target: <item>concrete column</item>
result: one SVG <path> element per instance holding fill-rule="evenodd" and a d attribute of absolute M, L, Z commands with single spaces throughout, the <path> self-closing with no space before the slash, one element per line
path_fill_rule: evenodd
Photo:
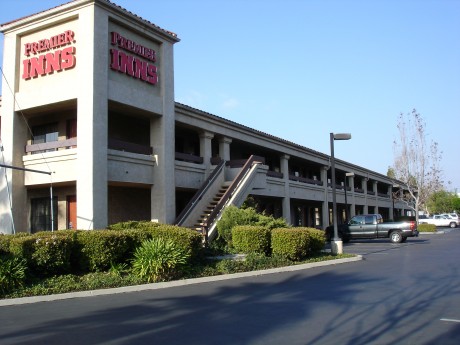
<path fill-rule="evenodd" d="M 291 224 L 291 213 L 290 200 L 289 177 L 289 160 L 290 156 L 288 155 L 282 155 L 280 158 L 280 164 L 281 172 L 283 173 L 284 187 L 284 196 L 282 201 L 283 215 L 283 216 L 288 224 Z"/>
<path fill-rule="evenodd" d="M 378 186 L 377 188 L 378 182 L 376 181 L 374 181 L 373 186 L 373 190 L 375 194 L 376 205 L 375 208 L 375 213 L 379 213 L 379 209 L 378 204 L 379 206 L 378 199 Z"/>
<path fill-rule="evenodd" d="M 323 229 L 330 225 L 329 218 L 329 193 L 327 177 L 327 174 L 329 167 L 325 165 L 321 171 L 321 180 L 323 183 L 324 192 L 324 196 L 322 208 L 322 223 Z"/>
<path fill-rule="evenodd" d="M 108 222 L 107 148 L 108 116 L 108 72 L 107 61 L 109 61 L 108 49 L 95 49 L 99 43 L 107 41 L 108 27 L 107 13 L 98 7 L 88 6 L 80 12 L 78 33 L 80 38 L 78 42 L 78 50 L 85 53 L 77 56 L 77 67 L 79 71 L 79 90 L 77 106 L 77 130 L 79 138 L 78 142 L 77 171 L 77 228 L 82 230 L 97 229 L 106 227 Z"/>
<path fill-rule="evenodd" d="M 158 156 L 157 164 L 154 169 L 154 184 L 151 190 L 151 220 L 170 224 L 174 222 L 176 216 L 175 195 L 175 118 L 174 85 L 173 48 L 173 44 L 169 43 L 163 43 L 157 53 L 161 62 L 161 71 L 159 82 L 155 87 L 161 87 L 162 103 L 163 112 L 159 118 L 151 120 L 151 142 L 154 148 L 154 154 Z"/>
<path fill-rule="evenodd" d="M 364 206 L 363 213 L 366 214 L 368 213 L 368 203 L 367 184 L 368 178 L 364 178 L 363 180 L 362 178 L 362 187 L 364 194 L 365 203 Z"/>
<path fill-rule="evenodd" d="M 348 179 L 347 183 L 350 188 L 349 196 L 350 210 L 350 215 L 349 213 L 350 218 L 354 216 L 356 213 L 355 194 L 354 189 L 355 191 L 354 176 L 350 176 L 345 178 L 349 178 Z"/>
<path fill-rule="evenodd" d="M 206 169 L 205 168 L 205 172 L 206 178 L 208 176 L 210 167 L 211 165 L 210 160 L 212 156 L 212 144 L 211 140 L 213 139 L 214 135 L 213 133 L 206 131 L 204 131 L 200 133 L 200 156 L 203 157 L 203 163 Z"/>
<path fill-rule="evenodd" d="M 388 192 L 387 192 L 391 199 L 391 204 L 389 217 L 392 219 L 394 218 L 394 206 L 393 191 L 393 187 L 394 186 L 390 185 L 388 187 Z"/>
<path fill-rule="evenodd" d="M 2 139 L 4 160 L 3 164 L 23 167 L 22 157 L 24 154 L 24 147 L 29 136 L 27 126 L 20 113 L 15 113 L 15 95 L 10 92 L 10 87 L 14 92 L 19 89 L 19 78 L 16 78 L 16 69 L 20 71 L 20 61 L 16 61 L 17 53 L 21 50 L 18 45 L 20 41 L 15 32 L 4 35 L 4 50 L 3 73 L 10 86 L 6 85 L 5 80 L 2 75 L 3 83 L 3 92 L 1 105 Z M 12 234 L 14 232 L 27 232 L 30 230 L 29 225 L 29 217 L 26 216 L 28 208 L 27 201 L 27 191 L 24 185 L 24 172 L 5 168 L 0 168 L 0 233 Z"/>
<path fill-rule="evenodd" d="M 230 154 L 230 144 L 232 143 L 232 139 L 225 137 L 219 139 L 219 158 L 220 156 L 223 160 L 228 161 L 231 159 Z"/>

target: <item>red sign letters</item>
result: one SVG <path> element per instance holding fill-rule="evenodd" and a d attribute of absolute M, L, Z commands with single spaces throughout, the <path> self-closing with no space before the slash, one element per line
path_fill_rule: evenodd
<path fill-rule="evenodd" d="M 74 46 L 66 47 L 61 50 L 59 48 L 75 43 L 75 32 L 68 30 L 60 34 L 53 36 L 48 39 L 43 39 L 36 42 L 28 43 L 24 44 L 24 55 L 30 58 L 23 60 L 23 73 L 22 78 L 26 80 L 32 78 L 54 73 L 54 71 L 60 72 L 59 71 L 72 68 L 76 65 L 76 59 L 75 55 L 76 49 Z M 31 54 L 38 55 L 30 57 Z"/>
<path fill-rule="evenodd" d="M 115 32 L 111 32 L 111 44 L 128 52 L 135 54 L 135 55 L 128 54 L 118 49 L 114 48 L 110 49 L 111 60 L 110 67 L 111 69 L 128 75 L 153 85 L 158 83 L 157 67 L 153 64 L 156 60 L 156 54 L 154 50 L 146 47 L 126 38 Z"/>

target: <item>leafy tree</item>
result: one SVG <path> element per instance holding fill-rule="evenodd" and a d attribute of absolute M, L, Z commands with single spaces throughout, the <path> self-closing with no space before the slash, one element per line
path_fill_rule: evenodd
<path fill-rule="evenodd" d="M 394 168 L 390 167 L 388 167 L 387 174 L 387 176 L 393 179 L 395 179 L 395 173 Z"/>
<path fill-rule="evenodd" d="M 431 214 L 446 213 L 452 212 L 454 209 L 454 199 L 457 197 L 452 193 L 448 192 L 444 190 L 442 190 L 432 194 L 429 198 L 427 202 L 427 206 L 428 210 Z"/>
<path fill-rule="evenodd" d="M 441 179 L 441 172 L 440 165 L 442 154 L 439 150 L 438 144 L 432 141 L 428 146 L 426 139 L 426 125 L 421 115 L 414 108 L 411 113 L 405 114 L 401 113 L 399 117 L 397 126 L 399 133 L 399 138 L 394 141 L 394 166 L 390 168 L 394 170 L 394 183 L 400 186 L 398 197 L 407 204 L 408 207 L 415 211 L 417 222 L 418 220 L 418 211 L 422 209 L 426 210 L 427 206 L 427 202 L 431 194 L 441 190 L 443 183 Z"/>
<path fill-rule="evenodd" d="M 457 196 L 456 196 L 453 201 L 452 209 L 457 212 L 460 212 L 460 198 Z"/>

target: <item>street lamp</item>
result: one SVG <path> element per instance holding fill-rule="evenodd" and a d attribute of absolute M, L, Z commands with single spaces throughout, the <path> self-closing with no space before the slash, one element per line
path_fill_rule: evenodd
<path fill-rule="evenodd" d="M 342 241 L 338 236 L 337 215 L 336 192 L 335 166 L 334 149 L 334 140 L 347 140 L 351 139 L 351 133 L 330 133 L 331 158 L 331 172 L 333 203 L 333 219 L 334 237 L 331 243 L 332 254 L 342 254 L 343 250 L 343 246 Z"/>
<path fill-rule="evenodd" d="M 344 183 L 345 191 L 345 213 L 346 219 L 348 222 L 349 218 L 349 214 L 347 198 L 347 177 L 353 177 L 355 174 L 353 172 L 349 172 L 345 174 L 345 179 Z"/>

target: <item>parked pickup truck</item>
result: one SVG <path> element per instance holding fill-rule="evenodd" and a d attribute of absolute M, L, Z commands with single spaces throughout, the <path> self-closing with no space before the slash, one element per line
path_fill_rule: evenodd
<path fill-rule="evenodd" d="M 436 225 L 434 226 L 438 227 L 449 227 L 454 228 L 458 226 L 458 221 L 445 215 L 433 215 L 432 217 L 421 219 L 419 219 L 419 223 L 422 224 L 424 223 Z"/>
<path fill-rule="evenodd" d="M 415 237 L 419 235 L 415 221 L 383 222 L 383 217 L 379 214 L 356 215 L 346 224 L 338 225 L 338 235 L 342 240 L 344 242 L 348 242 L 352 239 L 362 239 L 385 238 L 389 238 L 392 243 L 400 243 L 405 241 L 409 237 Z M 326 238 L 329 240 L 334 238 L 334 230 L 333 226 L 326 227 Z"/>

